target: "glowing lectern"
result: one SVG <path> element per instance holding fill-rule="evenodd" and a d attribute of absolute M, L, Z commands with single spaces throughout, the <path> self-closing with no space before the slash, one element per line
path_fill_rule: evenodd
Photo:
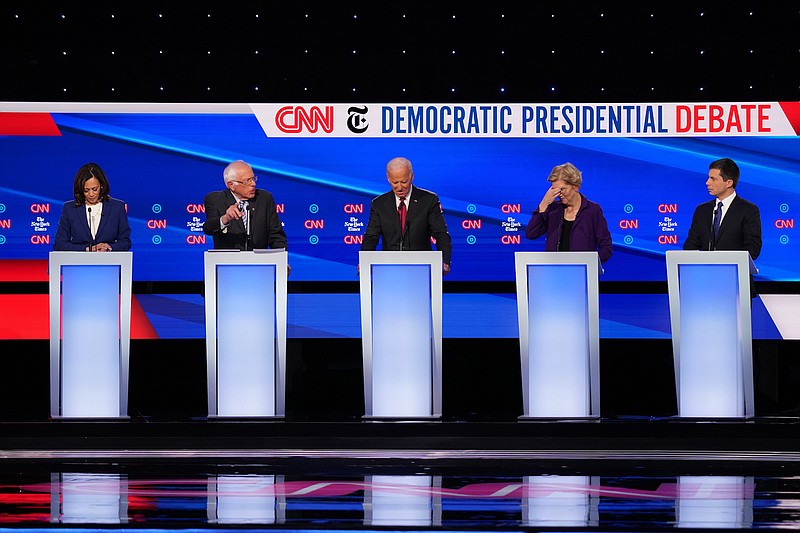
<path fill-rule="evenodd" d="M 724 418 L 745 418 L 754 416 L 754 387 L 753 380 L 750 275 L 758 273 L 747 251 L 717 251 L 671 250 L 666 252 L 668 284 L 678 412 L 679 417 Z"/>
<path fill-rule="evenodd" d="M 59 251 L 49 253 L 50 347 L 50 412 L 52 418 L 127 418 L 132 272 L 132 252 L 89 253 L 85 252 Z"/>
<path fill-rule="evenodd" d="M 286 334 L 287 312 L 287 252 L 281 249 L 248 251 L 228 250 L 212 250 L 205 252 L 205 298 L 208 404 L 209 417 L 281 417 L 285 415 Z"/>
<path fill-rule="evenodd" d="M 440 251 L 360 251 L 359 255 L 360 263 L 360 289 L 365 405 L 365 417 L 382 418 L 432 418 L 441 417 L 442 390 L 442 256 Z"/>
<path fill-rule="evenodd" d="M 523 418 L 593 418 L 600 416 L 599 335 L 599 301 L 598 278 L 602 271 L 597 252 L 515 252 L 518 315 L 523 396 Z"/>

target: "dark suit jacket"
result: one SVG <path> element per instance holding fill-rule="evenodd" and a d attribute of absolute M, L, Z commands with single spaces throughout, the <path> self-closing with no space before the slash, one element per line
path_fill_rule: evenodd
<path fill-rule="evenodd" d="M 246 229 L 242 219 L 232 221 L 226 228 L 221 228 L 220 218 L 230 206 L 235 204 L 236 200 L 229 189 L 218 191 L 207 194 L 204 200 L 206 219 L 203 226 L 204 233 L 213 237 L 215 249 L 234 249 L 245 250 L 273 248 L 287 248 L 287 239 L 280 220 L 272 194 L 265 190 L 257 189 L 254 198 L 249 200 L 251 237 L 248 243 Z"/>
<path fill-rule="evenodd" d="M 391 190 L 373 199 L 371 203 L 369 221 L 362 240 L 361 251 L 375 251 L 380 240 L 382 240 L 382 250 L 393 250 L 428 251 L 432 250 L 431 237 L 435 238 L 437 250 L 442 252 L 443 263 L 450 265 L 451 259 L 452 245 L 438 197 L 435 193 L 413 186 L 407 210 L 405 235 L 402 234 L 394 194 Z"/>
<path fill-rule="evenodd" d="M 131 231 L 128 221 L 124 201 L 112 198 L 103 203 L 101 218 L 94 239 L 92 239 L 87 218 L 86 205 L 75 206 L 75 200 L 64 203 L 55 238 L 54 251 L 85 251 L 89 244 L 108 243 L 114 251 L 126 251 L 131 249 L 130 235 Z"/>
<path fill-rule="evenodd" d="M 601 263 L 605 263 L 612 255 L 612 240 L 605 217 L 599 204 L 590 201 L 580 192 L 581 205 L 575 219 L 571 232 L 569 244 L 571 251 L 597 251 Z M 557 251 L 562 231 L 565 207 L 560 201 L 554 201 L 549 205 L 544 213 L 540 213 L 537 206 L 526 228 L 526 238 L 535 239 L 546 233 L 546 239 L 545 250 L 550 251 Z"/>
<path fill-rule="evenodd" d="M 756 205 L 736 195 L 721 223 L 716 241 L 713 240 L 712 232 L 713 216 L 714 207 L 718 201 L 716 198 L 697 207 L 693 217 L 688 236 L 682 247 L 686 250 L 720 250 L 747 251 L 754 261 L 760 254 L 762 245 L 760 212 Z M 750 280 L 751 299 L 758 295 L 752 274 Z"/>
<path fill-rule="evenodd" d="M 759 256 L 762 245 L 762 230 L 759 210 L 757 206 L 737 195 L 732 202 L 720 225 L 718 236 L 715 243 L 712 236 L 712 224 L 714 207 L 719 200 L 715 199 L 699 205 L 695 210 L 688 236 L 682 247 L 686 250 L 747 250 L 754 261 Z"/>

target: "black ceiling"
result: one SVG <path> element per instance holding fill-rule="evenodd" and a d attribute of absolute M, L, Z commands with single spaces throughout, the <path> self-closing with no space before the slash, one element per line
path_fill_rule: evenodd
<path fill-rule="evenodd" d="M 424 2 L 329 2 L 280 1 L 270 2 L 4 2 L 0 10 L 0 36 L 3 79 L 0 85 L 0 101 L 273 102 L 518 102 L 775 101 L 800 100 L 800 1 L 564 1 Z"/>

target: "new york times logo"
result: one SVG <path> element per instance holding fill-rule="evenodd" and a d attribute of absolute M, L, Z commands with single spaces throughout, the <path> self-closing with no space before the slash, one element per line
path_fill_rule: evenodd
<path fill-rule="evenodd" d="M 347 128 L 353 133 L 358 134 L 362 134 L 366 132 L 369 126 L 366 116 L 368 110 L 367 106 L 359 107 L 353 106 L 348 108 L 348 113 Z"/>

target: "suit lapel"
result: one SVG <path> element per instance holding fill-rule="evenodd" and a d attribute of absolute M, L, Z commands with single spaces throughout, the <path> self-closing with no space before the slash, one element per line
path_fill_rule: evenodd
<path fill-rule="evenodd" d="M 110 214 L 110 209 L 107 203 L 103 203 L 103 207 L 97 229 L 96 230 L 96 235 L 99 236 L 103 230 L 109 218 Z"/>
<path fill-rule="evenodd" d="M 407 202 L 407 213 L 406 217 L 407 225 L 411 226 L 410 225 L 413 218 L 418 213 L 420 204 L 419 203 L 419 189 L 413 188 L 411 192 L 411 196 Z"/>
<path fill-rule="evenodd" d="M 719 242 L 723 235 L 726 228 L 732 223 L 733 217 L 737 211 L 738 195 L 732 200 L 729 208 L 727 213 L 723 212 L 723 218 L 720 225 L 716 241 Z"/>
<path fill-rule="evenodd" d="M 76 211 L 78 218 L 81 222 L 80 221 L 80 226 L 84 232 L 86 237 L 87 242 L 92 240 L 90 227 L 89 225 L 87 209 L 85 204 L 76 207 Z"/>
<path fill-rule="evenodd" d="M 400 236 L 402 233 L 402 229 L 400 223 L 399 215 L 397 207 L 396 198 L 393 192 L 390 192 L 387 196 L 387 210 L 392 221 L 391 224 Z M 408 209 L 408 204 L 406 216 L 408 221 L 409 212 Z"/>

